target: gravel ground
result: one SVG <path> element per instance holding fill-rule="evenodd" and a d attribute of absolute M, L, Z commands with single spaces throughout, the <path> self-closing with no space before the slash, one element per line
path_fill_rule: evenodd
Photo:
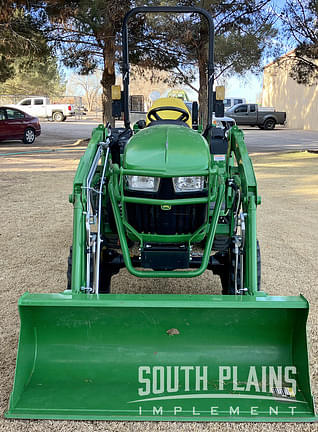
<path fill-rule="evenodd" d="M 26 155 L 0 159 L 0 184 L 2 208 L 2 222 L 0 230 L 2 253 L 0 260 L 1 272 L 0 276 L 2 315 L 0 337 L 0 369 L 1 373 L 0 390 L 0 408 L 2 412 L 6 409 L 14 375 L 16 352 L 19 328 L 17 301 L 20 295 L 27 290 L 31 292 L 60 292 L 66 285 L 66 264 L 68 252 L 72 239 L 72 208 L 68 201 L 68 195 L 71 191 L 74 172 L 84 148 L 74 147 L 60 153 L 55 152 L 42 155 Z M 314 394 L 318 400 L 318 373 L 317 312 L 318 300 L 316 291 L 318 276 L 317 264 L 318 176 L 318 154 L 305 153 L 254 154 L 253 159 L 263 203 L 258 210 L 258 233 L 262 254 L 262 289 L 270 294 L 297 295 L 300 291 L 309 300 L 311 307 L 308 325 L 312 385 Z M 302 431 L 317 430 L 317 426 L 312 424 L 269 424 L 167 423 L 161 422 L 153 423 L 74 421 L 16 421 L 0 418 L 0 431 L 80 431 L 200 431 L 254 431 L 259 430 Z M 182 293 L 206 293 L 211 292 L 220 293 L 219 279 L 207 272 L 199 278 L 182 281 L 174 280 L 138 280 L 128 275 L 124 269 L 113 279 L 113 292 Z"/>

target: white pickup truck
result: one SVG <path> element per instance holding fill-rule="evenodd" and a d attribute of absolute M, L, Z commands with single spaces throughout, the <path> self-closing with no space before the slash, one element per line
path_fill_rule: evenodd
<path fill-rule="evenodd" d="M 29 97 L 22 100 L 16 104 L 11 106 L 19 109 L 35 117 L 46 118 L 50 118 L 58 122 L 65 121 L 67 117 L 75 115 L 75 111 L 73 105 L 69 104 L 50 104 L 50 100 L 45 97 Z"/>

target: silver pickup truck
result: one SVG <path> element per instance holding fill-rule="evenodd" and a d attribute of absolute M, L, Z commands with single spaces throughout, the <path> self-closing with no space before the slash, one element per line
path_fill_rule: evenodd
<path fill-rule="evenodd" d="M 271 130 L 275 128 L 276 124 L 284 125 L 286 121 L 286 112 L 281 112 L 277 111 L 273 108 L 264 108 L 260 107 L 256 104 L 248 104 L 244 103 L 235 105 L 226 111 L 225 115 L 234 119 L 237 125 L 242 125 L 257 126 L 261 129 Z"/>

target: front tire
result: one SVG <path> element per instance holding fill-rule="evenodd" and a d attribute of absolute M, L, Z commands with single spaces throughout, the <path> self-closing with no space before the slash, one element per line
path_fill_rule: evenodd
<path fill-rule="evenodd" d="M 25 144 L 32 144 L 35 140 L 35 132 L 33 128 L 27 128 L 24 133 L 23 142 Z"/>
<path fill-rule="evenodd" d="M 52 116 L 53 120 L 59 122 L 60 122 L 64 121 L 64 117 L 65 118 L 62 112 L 54 112 Z"/>
<path fill-rule="evenodd" d="M 228 250 L 228 253 L 225 260 L 225 264 L 224 269 L 220 276 L 222 287 L 222 295 L 236 295 L 235 288 L 235 261 L 234 246 Z M 259 242 L 257 239 L 257 291 L 260 291 L 261 281 L 261 258 Z M 241 286 L 240 269 L 240 259 L 238 262 L 237 284 L 239 288 Z"/>
<path fill-rule="evenodd" d="M 107 294 L 110 293 L 111 289 L 111 278 L 113 274 L 112 274 L 111 270 L 107 264 L 106 259 L 105 261 L 106 250 L 103 248 L 101 251 L 100 269 L 99 276 L 99 293 L 103 294 Z"/>
<path fill-rule="evenodd" d="M 104 261 L 105 261 L 104 254 L 105 252 L 102 248 L 101 252 L 100 273 L 99 289 L 99 293 L 110 293 L 111 285 L 111 278 L 114 273 L 112 272 Z M 71 290 L 72 284 L 72 245 L 70 251 L 68 258 L 67 273 L 67 290 Z M 90 277 L 91 283 L 93 280 L 93 269 L 91 265 L 90 273 Z"/>
<path fill-rule="evenodd" d="M 70 252 L 68 258 L 67 275 L 67 290 L 71 290 L 72 272 L 72 245 L 70 248 Z"/>

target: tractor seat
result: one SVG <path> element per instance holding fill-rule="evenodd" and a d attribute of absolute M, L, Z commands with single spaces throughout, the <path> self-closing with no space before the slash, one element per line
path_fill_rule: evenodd
<path fill-rule="evenodd" d="M 176 125 L 185 126 L 192 128 L 192 121 L 191 114 L 189 110 L 185 104 L 181 99 L 170 97 L 165 98 L 160 98 L 155 101 L 152 105 L 147 114 L 146 119 L 146 126 L 152 126 L 162 124 L 172 124 Z M 184 121 L 179 119 L 182 114 L 180 111 L 174 111 L 174 107 L 175 108 L 182 110 L 188 114 L 188 119 Z M 155 118 L 152 114 L 149 118 L 149 113 L 154 109 L 158 109 L 157 114 L 159 118 Z"/>
<path fill-rule="evenodd" d="M 203 134 L 203 135 L 209 142 L 211 154 L 223 154 L 223 155 L 227 154 L 228 146 L 228 141 L 226 136 L 225 135 L 225 130 L 219 127 L 209 126 Z"/>

